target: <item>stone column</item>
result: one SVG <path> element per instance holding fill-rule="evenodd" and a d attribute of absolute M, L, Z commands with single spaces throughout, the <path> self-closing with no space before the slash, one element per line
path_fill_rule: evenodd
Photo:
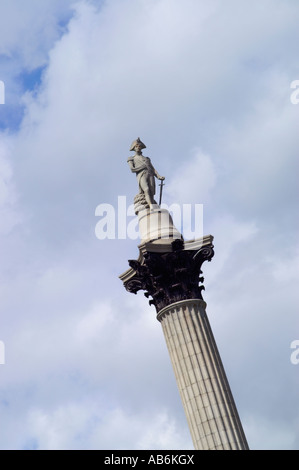
<path fill-rule="evenodd" d="M 202 298 L 203 282 L 201 267 L 204 261 L 211 261 L 214 255 L 213 237 L 210 235 L 197 240 L 186 242 L 178 238 L 174 240 L 168 239 L 145 242 L 139 246 L 140 254 L 138 260 L 129 260 L 130 269 L 119 277 L 128 291 L 135 294 L 142 289 L 152 305 L 156 306 L 157 318 L 161 322 L 174 371 L 195 448 L 199 450 L 247 450 L 248 446 L 213 335 L 205 310 L 206 305 Z"/>
<path fill-rule="evenodd" d="M 244 450 L 248 449 L 247 443 L 221 360 L 205 310 L 206 306 L 205 301 L 198 299 L 177 302 L 166 307 L 158 313 L 157 318 L 161 323 L 173 368 L 195 449 L 200 450 Z"/>

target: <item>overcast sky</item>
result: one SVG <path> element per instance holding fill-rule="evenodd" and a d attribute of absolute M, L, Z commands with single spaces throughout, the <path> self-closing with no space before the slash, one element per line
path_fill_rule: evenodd
<path fill-rule="evenodd" d="M 0 104 L 0 340 L 5 343 L 6 363 L 0 366 L 0 449 L 193 449 L 160 323 L 156 319 L 155 311 L 141 292 L 136 296 L 126 292 L 118 278 L 128 267 L 127 259 L 138 258 L 138 240 L 99 240 L 95 234 L 97 205 L 107 203 L 117 208 L 118 196 L 126 196 L 128 206 L 137 192 L 137 183 L 127 164 L 131 142 L 139 136 L 159 173 L 166 176 L 165 203 L 204 204 L 204 234 L 214 236 L 215 258 L 203 266 L 207 311 L 251 449 L 299 449 L 299 365 L 291 364 L 291 341 L 299 340 L 298 299 L 299 252 L 298 239 L 298 129 L 299 105 L 291 103 L 291 83 L 299 78 L 299 0 L 91 0 L 0 0 L 0 79 L 5 83 L 5 104 Z"/>

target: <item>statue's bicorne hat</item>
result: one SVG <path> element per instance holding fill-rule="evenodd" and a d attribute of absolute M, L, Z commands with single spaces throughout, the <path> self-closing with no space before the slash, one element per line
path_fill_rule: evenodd
<path fill-rule="evenodd" d="M 146 148 L 145 144 L 141 141 L 139 137 L 135 140 L 134 140 L 130 148 L 130 151 L 134 151 L 136 144 L 142 145 L 141 146 L 142 149 Z"/>

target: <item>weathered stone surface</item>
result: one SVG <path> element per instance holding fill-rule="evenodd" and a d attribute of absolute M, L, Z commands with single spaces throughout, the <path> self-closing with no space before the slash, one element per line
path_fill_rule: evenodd
<path fill-rule="evenodd" d="M 168 306 L 160 311 L 157 316 L 162 326 L 169 353 L 195 449 L 200 450 L 247 450 L 248 446 L 234 401 L 208 319 L 205 311 L 206 305 L 203 300 L 185 300 Z"/>

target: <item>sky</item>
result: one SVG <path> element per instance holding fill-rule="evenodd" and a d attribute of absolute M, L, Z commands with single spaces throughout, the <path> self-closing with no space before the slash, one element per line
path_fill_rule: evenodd
<path fill-rule="evenodd" d="M 291 83 L 299 79 L 298 42 L 299 1 L 295 0 L 116 0 L 0 0 L 0 80 L 5 84 L 5 103 L 0 105 L 0 340 L 5 347 L 5 364 L 0 366 L 0 449 L 152 449 L 192 449 L 193 447 L 160 324 L 156 321 L 156 313 L 141 292 L 135 296 L 126 292 L 118 276 L 128 268 L 128 259 L 138 259 L 138 240 L 97 238 L 95 229 L 100 217 L 95 212 L 99 205 L 110 204 L 118 215 L 118 196 L 125 196 L 129 207 L 139 188 L 127 164 L 131 142 L 139 136 L 148 148 L 143 153 L 150 157 L 158 172 L 165 176 L 164 203 L 203 205 L 203 233 L 214 235 L 215 257 L 203 266 L 207 312 L 244 428 L 251 449 L 299 449 L 299 361 L 291 361 L 291 344 L 299 338 L 298 304 L 299 258 L 298 231 L 298 128 L 299 106 L 292 97 Z"/>

